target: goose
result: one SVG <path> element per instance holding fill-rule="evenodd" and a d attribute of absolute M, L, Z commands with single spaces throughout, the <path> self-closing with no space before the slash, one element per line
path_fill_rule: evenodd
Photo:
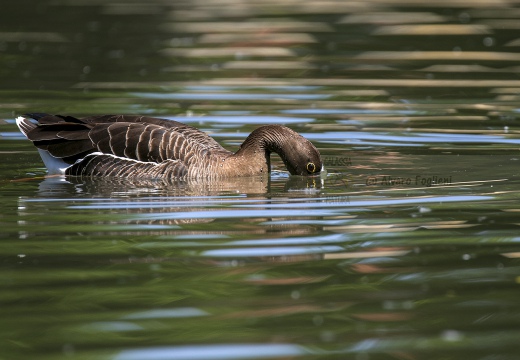
<path fill-rule="evenodd" d="M 280 125 L 267 125 L 259 127 L 250 134 L 235 153 L 225 149 L 213 138 L 194 127 L 172 120 L 136 115 L 99 115 L 80 118 L 42 113 L 31 113 L 17 118 L 16 122 L 20 130 L 37 148 L 50 175 L 57 174 L 70 176 L 181 179 L 194 178 L 226 178 L 261 175 L 270 173 L 270 155 L 273 151 L 280 156 L 290 174 L 308 176 L 319 174 L 323 169 L 323 163 L 319 152 L 311 142 L 290 128 Z"/>

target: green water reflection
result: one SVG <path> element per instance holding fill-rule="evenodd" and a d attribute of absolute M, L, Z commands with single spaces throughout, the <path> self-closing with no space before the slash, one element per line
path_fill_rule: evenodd
<path fill-rule="evenodd" d="M 0 359 L 402 359 L 517 359 L 520 315 L 517 297 L 520 282 L 518 133 L 520 36 L 518 4 L 513 1 L 488 2 L 344 1 L 185 2 L 41 1 L 25 0 L 3 5 L 0 24 L 0 251 Z M 106 113 L 145 114 L 180 120 L 206 131 L 233 151 L 254 128 L 265 123 L 286 124 L 311 140 L 322 153 L 328 174 L 311 180 L 288 176 L 280 159 L 272 157 L 272 177 L 217 182 L 177 181 L 166 182 L 47 177 L 36 149 L 18 133 L 14 120 L 20 114 L 39 111 L 79 116 Z"/>

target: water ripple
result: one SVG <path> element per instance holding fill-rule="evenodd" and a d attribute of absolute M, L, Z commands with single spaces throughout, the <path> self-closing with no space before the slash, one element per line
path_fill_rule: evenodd
<path fill-rule="evenodd" d="M 178 100 L 210 100 L 214 101 L 219 100 L 238 100 L 242 101 L 263 100 L 270 100 L 272 101 L 281 99 L 298 100 L 323 100 L 331 97 L 333 95 L 323 94 L 307 94 L 273 93 L 266 93 L 262 94 L 258 93 L 215 93 L 211 94 L 205 93 L 133 93 L 131 94 L 137 97 L 147 99 Z"/>
<path fill-rule="evenodd" d="M 291 344 L 236 344 L 195 345 L 191 346 L 176 346 L 154 347 L 130 350 L 124 350 L 114 357 L 114 360 L 169 360 L 173 359 L 178 360 L 219 360 L 277 358 L 308 355 L 308 351 L 302 346 Z"/>
<path fill-rule="evenodd" d="M 285 247 L 273 247 L 243 248 L 221 249 L 206 250 L 201 253 L 202 256 L 213 257 L 228 257 L 232 258 L 241 257 L 271 257 L 290 256 L 320 254 L 344 251 L 344 247 L 330 245 L 332 246 L 307 246 Z"/>
<path fill-rule="evenodd" d="M 332 210 L 310 209 L 304 210 L 294 210 L 289 213 L 285 210 L 274 210 L 270 209 L 258 210 L 227 210 L 207 211 L 185 212 L 171 212 L 147 214 L 137 214 L 135 217 L 139 219 L 209 219 L 230 219 L 243 218 L 284 217 L 288 216 L 295 217 L 331 216 L 337 215 L 340 213 Z"/>
<path fill-rule="evenodd" d="M 326 142 L 340 143 L 371 144 L 385 145 L 404 146 L 423 146 L 430 143 L 484 144 L 520 144 L 520 139 L 512 138 L 507 138 L 497 135 L 452 134 L 444 133 L 403 133 L 402 135 L 368 132 L 361 132 L 351 131 L 347 132 L 335 131 L 320 133 L 308 134 L 304 135 L 311 140 Z"/>

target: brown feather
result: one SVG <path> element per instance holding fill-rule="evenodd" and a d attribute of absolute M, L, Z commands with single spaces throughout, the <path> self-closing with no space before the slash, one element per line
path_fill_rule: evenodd
<path fill-rule="evenodd" d="M 124 155 L 129 158 L 139 160 L 137 153 L 137 149 L 140 137 L 143 132 L 144 128 L 143 126 L 135 126 L 139 124 L 130 124 L 125 134 L 125 138 Z"/>
<path fill-rule="evenodd" d="M 46 115 L 46 116 L 39 118 L 38 121 L 39 125 L 47 125 L 56 124 L 66 121 L 63 119 L 65 118 L 58 115 Z"/>
<path fill-rule="evenodd" d="M 66 131 L 60 131 L 56 133 L 57 137 L 62 139 L 69 140 L 89 140 L 88 134 L 89 130 L 82 131 L 72 130 L 68 130 Z"/>
<path fill-rule="evenodd" d="M 43 149 L 49 151 L 50 154 L 58 158 L 62 158 L 71 157 L 75 155 L 90 152 L 92 152 L 92 145 L 90 140 L 70 140 L 72 141 L 51 142 L 46 145 Z"/>
<path fill-rule="evenodd" d="M 160 145 L 161 140 L 165 130 L 159 128 L 155 128 L 150 131 L 150 133 L 148 147 L 148 155 L 149 161 L 160 161 L 162 160 L 161 156 Z"/>
<path fill-rule="evenodd" d="M 27 134 L 28 139 L 32 141 L 45 140 L 59 139 L 60 137 L 58 134 L 61 132 L 69 132 L 67 131 L 80 132 L 85 131 L 85 135 L 88 133 L 89 129 L 82 125 L 76 124 L 64 123 L 59 124 L 38 126 L 30 130 Z"/>

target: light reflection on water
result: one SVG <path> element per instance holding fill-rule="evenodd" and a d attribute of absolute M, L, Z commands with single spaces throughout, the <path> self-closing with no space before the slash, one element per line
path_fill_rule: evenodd
<path fill-rule="evenodd" d="M 253 115 L 245 116 L 239 116 L 227 114 L 227 115 L 220 116 L 210 115 L 198 117 L 182 117 L 184 116 L 165 117 L 169 119 L 185 123 L 214 123 L 215 126 L 232 124 L 236 127 L 236 124 L 286 124 L 286 125 L 312 122 L 315 119 L 309 118 L 292 118 L 273 116 L 257 116 Z M 244 137 L 244 134 L 238 134 L 238 136 Z"/>
<path fill-rule="evenodd" d="M 174 100 L 213 100 L 211 101 L 226 100 L 248 101 L 265 100 L 288 99 L 297 100 L 321 100 L 329 98 L 331 95 L 321 94 L 290 94 L 286 93 L 278 94 L 267 93 L 269 94 L 253 93 L 244 94 L 234 93 L 230 94 L 226 93 L 206 94 L 208 93 L 171 93 L 167 94 L 141 93 L 133 93 L 132 95 L 143 98 L 151 99 Z"/>
<path fill-rule="evenodd" d="M 128 350 L 116 355 L 115 360 L 136 360 L 140 359 L 147 360 L 172 359 L 186 360 L 221 359 L 263 359 L 301 356 L 309 353 L 304 347 L 291 344 L 231 344 L 227 345 L 184 346 L 178 347 L 162 347 L 139 350 Z"/>

